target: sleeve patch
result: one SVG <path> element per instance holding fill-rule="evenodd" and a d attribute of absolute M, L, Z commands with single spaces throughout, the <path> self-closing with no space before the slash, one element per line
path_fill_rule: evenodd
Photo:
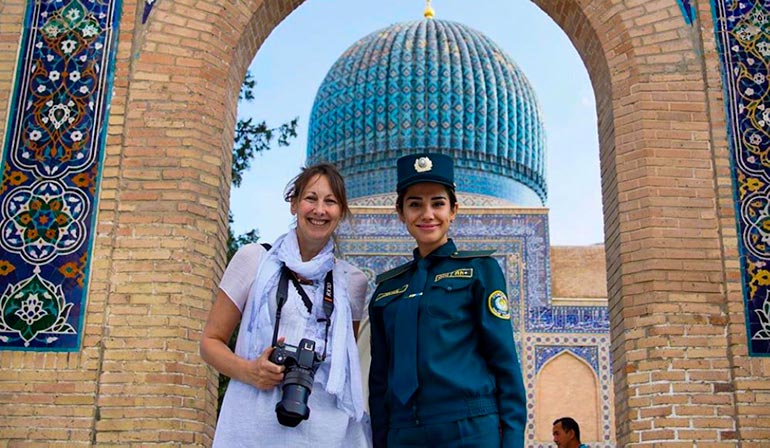
<path fill-rule="evenodd" d="M 498 318 L 507 320 L 510 319 L 510 308 L 507 296 L 502 290 L 497 290 L 489 295 L 488 300 L 488 307 L 491 313 Z"/>

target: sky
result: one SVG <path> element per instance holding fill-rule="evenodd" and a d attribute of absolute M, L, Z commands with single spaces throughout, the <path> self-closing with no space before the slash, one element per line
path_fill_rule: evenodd
<path fill-rule="evenodd" d="M 262 241 L 271 242 L 290 228 L 294 220 L 282 195 L 286 185 L 305 163 L 309 116 L 316 93 L 327 72 L 344 51 L 363 36 L 396 23 L 423 19 L 424 0 L 307 0 L 275 28 L 258 51 L 249 69 L 257 83 L 253 101 L 240 104 L 238 114 L 242 118 L 253 117 L 275 127 L 299 116 L 298 137 L 287 147 L 275 147 L 256 156 L 240 187 L 231 189 L 231 202 L 235 233 L 241 233 L 257 228 Z M 435 18 L 459 22 L 488 36 L 509 54 L 528 79 L 540 103 L 546 134 L 548 200 L 550 237 L 551 245 L 590 245 L 604 242 L 595 98 L 587 71 L 575 48 L 561 29 L 538 7 L 526 0 L 432 0 Z"/>

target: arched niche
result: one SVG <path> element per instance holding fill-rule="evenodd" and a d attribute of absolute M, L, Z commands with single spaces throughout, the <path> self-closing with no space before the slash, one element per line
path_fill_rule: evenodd
<path fill-rule="evenodd" d="M 543 366 L 538 374 L 535 389 L 536 441 L 541 442 L 552 440 L 552 422 L 558 418 L 565 417 L 573 417 L 581 427 L 581 442 L 599 441 L 601 432 L 601 417 L 598 381 L 595 373 L 590 365 L 567 349 L 551 359 Z"/>

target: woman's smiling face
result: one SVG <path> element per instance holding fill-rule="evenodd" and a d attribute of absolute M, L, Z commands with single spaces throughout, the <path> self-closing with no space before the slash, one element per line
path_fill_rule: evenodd
<path fill-rule="evenodd" d="M 437 183 L 425 182 L 415 184 L 407 188 L 405 193 L 402 207 L 398 210 L 399 218 L 406 226 L 408 231 L 416 240 L 421 256 L 426 256 L 448 241 L 448 230 L 457 213 L 457 204 L 450 206 L 450 198 L 446 186 Z"/>
<path fill-rule="evenodd" d="M 325 245 L 329 240 L 341 220 L 342 210 L 338 199 L 335 195 L 326 176 L 319 174 L 310 180 L 305 188 L 291 204 L 291 211 L 297 220 L 297 237 L 301 248 L 313 248 Z"/>

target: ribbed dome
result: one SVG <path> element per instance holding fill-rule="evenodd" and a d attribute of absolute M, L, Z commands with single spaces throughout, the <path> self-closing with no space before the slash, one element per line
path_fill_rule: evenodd
<path fill-rule="evenodd" d="M 334 162 L 345 176 L 351 198 L 394 192 L 396 183 L 395 159 L 404 154 L 427 150 L 448 154 L 455 158 L 458 191 L 493 196 L 522 205 L 542 205 L 546 200 L 545 167 L 545 137 L 538 104 L 531 86 L 509 56 L 486 36 L 461 24 L 445 20 L 426 19 L 419 21 L 397 24 L 368 35 L 351 46 L 333 65 L 319 89 L 311 114 L 308 141 L 308 158 L 310 162 L 325 161 Z"/>

